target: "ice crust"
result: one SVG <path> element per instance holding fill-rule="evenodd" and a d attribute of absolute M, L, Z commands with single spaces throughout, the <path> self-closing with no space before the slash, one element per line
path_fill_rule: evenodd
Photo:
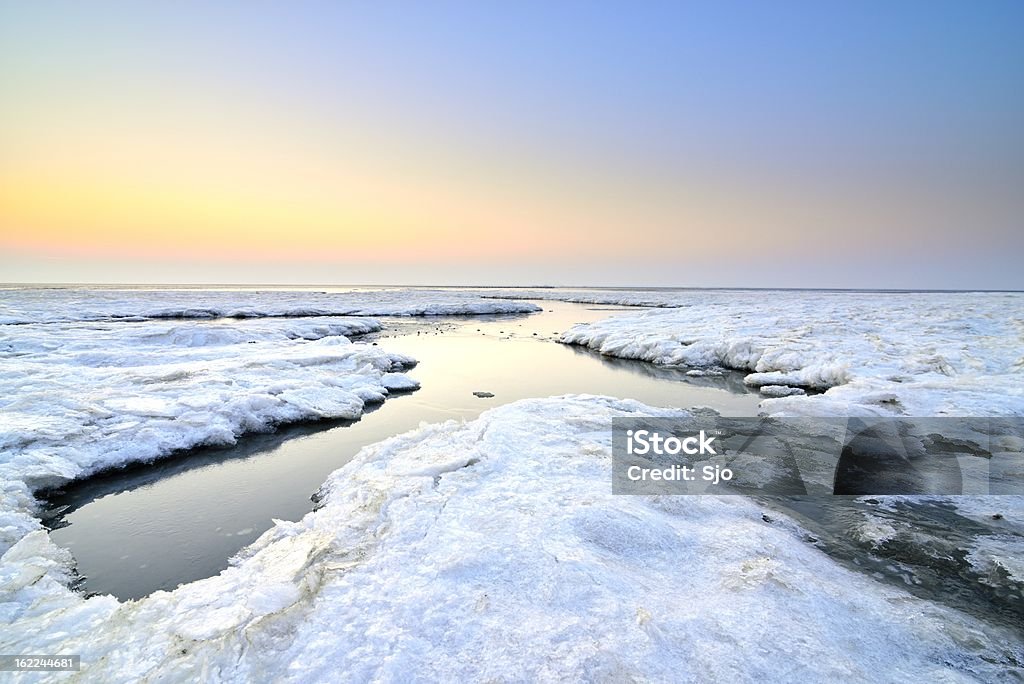
<path fill-rule="evenodd" d="M 334 292 L 317 292 L 302 290 L 117 289 L 75 288 L 12 288 L 0 291 L 0 324 L 112 320 L 235 318 L 341 316 L 399 316 L 528 313 L 539 311 L 539 306 L 528 302 L 484 298 L 472 291 L 408 288 L 394 289 L 358 289 Z"/>
<path fill-rule="evenodd" d="M 0 552 L 38 526 L 32 491 L 109 468 L 147 461 L 201 445 L 232 444 L 242 433 L 269 429 L 278 424 L 307 420 L 359 418 L 366 403 L 382 402 L 389 391 L 415 390 L 417 382 L 400 372 L 415 360 L 347 339 L 380 330 L 380 323 L 369 315 L 417 316 L 533 312 L 540 308 L 527 302 L 484 299 L 468 291 L 412 289 L 363 289 L 329 293 L 298 290 L 234 290 L 9 287 L 0 290 Z"/>
<path fill-rule="evenodd" d="M 86 599 L 71 589 L 73 558 L 51 542 L 35 515 L 33 489 L 122 464 L 153 459 L 201 444 L 231 444 L 241 433 L 297 420 L 358 417 L 365 404 L 416 385 L 403 371 L 415 361 L 351 339 L 381 327 L 371 316 L 535 311 L 534 304 L 484 299 L 470 292 L 412 290 L 324 294 L 275 292 L 0 290 L 0 419 L 0 653 L 81 653 L 84 681 L 459 681 L 480 680 L 833 681 L 996 681 L 1022 678 L 1020 636 L 843 568 L 810 544 L 796 524 L 775 512 L 769 525 L 756 504 L 744 498 L 611 496 L 610 492 L 610 422 L 612 415 L 680 415 L 634 402 L 587 396 L 529 400 L 491 410 L 472 423 L 431 425 L 368 447 L 323 485 L 316 510 L 297 522 L 278 522 L 217 576 L 124 604 L 107 595 Z M 674 308 L 618 317 L 572 329 L 563 340 L 617 356 L 693 366 L 707 373 L 722 365 L 750 371 L 755 386 L 829 388 L 824 395 L 765 400 L 771 412 L 838 414 L 904 412 L 916 415 L 1022 413 L 1021 296 L 1005 294 L 637 293 L 633 303 Z M 1019 543 L 1010 536 L 979 541 L 969 560 L 994 578 L 1020 576 Z M 889 531 L 865 526 L 860 532 L 882 543 Z"/>
<path fill-rule="evenodd" d="M 382 402 L 390 392 L 416 389 L 417 382 L 401 372 L 415 364 L 412 358 L 348 339 L 381 329 L 377 320 L 365 318 L 319 317 L 214 321 L 79 322 L 0 325 L 0 552 L 40 525 L 34 514 L 33 491 L 88 476 L 104 469 L 149 461 L 201 445 L 231 445 L 242 433 L 268 430 L 280 424 L 309 420 L 359 418 L 367 404 Z"/>
<path fill-rule="evenodd" d="M 231 444 L 243 432 L 267 430 L 277 424 L 327 418 L 358 419 L 366 403 L 382 402 L 390 389 L 415 389 L 416 382 L 398 372 L 413 364 L 411 359 L 364 344 L 355 344 L 339 333 L 352 327 L 337 322 L 316 327 L 319 332 L 334 331 L 317 339 L 297 343 L 279 331 L 262 335 L 230 326 L 212 333 L 195 324 L 151 329 L 143 335 L 175 340 L 175 344 L 123 344 L 109 345 L 105 329 L 97 335 L 63 331 L 64 344 L 53 345 L 43 336 L 17 336 L 0 378 L 0 404 L 4 417 L 0 430 L 0 477 L 43 486 L 86 476 L 101 469 L 144 461 L 203 444 Z"/>
<path fill-rule="evenodd" d="M 363 449 L 352 462 L 332 474 L 319 493 L 320 508 L 297 522 L 278 522 L 218 576 L 125 604 L 106 596 L 85 599 L 66 588 L 69 558 L 40 530 L 23 537 L 1 560 L 0 644 L 9 652 L 81 653 L 86 682 L 153 678 L 163 681 L 756 681 L 995 681 L 1020 677 L 1024 653 L 1017 636 L 843 568 L 803 539 L 800 529 L 782 519 L 767 524 L 758 505 L 740 497 L 667 497 L 615 496 L 610 493 L 610 419 L 617 414 L 665 415 L 665 410 L 602 397 L 573 396 L 520 402 L 490 410 L 472 423 L 429 425 Z"/>
<path fill-rule="evenodd" d="M 669 309 L 615 315 L 597 322 L 577 325 L 560 336 L 564 343 L 585 346 L 611 356 L 702 368 L 725 367 L 748 372 L 746 383 L 755 386 L 784 386 L 826 391 L 819 395 L 770 398 L 761 403 L 766 413 L 800 415 L 1024 415 L 1024 295 L 1017 293 L 909 293 L 685 291 L 631 295 L 627 293 L 602 292 L 590 297 L 599 304 L 653 299 Z M 767 392 L 776 396 L 783 390 L 773 389 Z M 548 298 L 561 298 L 553 291 Z"/>

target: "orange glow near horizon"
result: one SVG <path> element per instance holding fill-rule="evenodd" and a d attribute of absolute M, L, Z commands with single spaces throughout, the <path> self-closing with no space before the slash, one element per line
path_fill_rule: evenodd
<path fill-rule="evenodd" d="M 517 259 L 539 254 L 589 256 L 612 254 L 620 249 L 607 238 L 614 234 L 615 210 L 603 192 L 592 195 L 572 179 L 556 187 L 528 179 L 539 171 L 507 164 L 488 170 L 486 162 L 457 149 L 431 150 L 413 140 L 400 145 L 365 130 L 345 138 L 330 131 L 281 126 L 286 135 L 267 136 L 270 116 L 228 129 L 220 122 L 182 116 L 177 129 L 163 121 L 132 122 L 105 118 L 99 111 L 68 128 L 41 126 L 34 134 L 2 141 L 9 153 L 0 162 L 0 247 L 28 253 L 150 259 L 341 261 L 447 261 L 461 259 Z"/>
<path fill-rule="evenodd" d="M 814 201 L 787 199 L 767 182 L 737 199 L 729 177 L 716 179 L 708 168 L 688 179 L 656 166 L 624 174 L 613 165 L 596 169 L 566 150 L 521 149 L 493 140 L 485 149 L 447 131 L 427 130 L 415 123 L 371 121 L 354 114 L 342 123 L 273 107 L 259 109 L 207 92 L 204 97 L 178 101 L 139 117 L 100 102 L 83 101 L 70 121 L 55 107 L 0 131 L 0 248 L 31 254 L 97 259 L 320 263 L 345 262 L 449 264 L 461 261 L 513 262 L 535 260 L 573 262 L 624 259 L 626 242 L 656 246 L 659 259 L 719 248 L 726 234 L 739 254 L 766 251 L 757 238 L 766 229 L 773 229 L 775 243 L 786 248 L 808 243 L 806 224 L 815 220 Z"/>
<path fill-rule="evenodd" d="M 62 5 L 60 11 L 22 2 L 0 8 L 0 281 L 103 282 L 108 278 L 230 279 L 287 281 L 357 272 L 392 283 L 411 276 L 422 282 L 624 282 L 638 284 L 857 284 L 873 287 L 906 282 L 942 287 L 951 276 L 941 263 L 969 263 L 972 283 L 1010 282 L 1020 268 L 992 265 L 1021 250 L 1019 115 L 1024 99 L 1009 97 L 1021 75 L 1014 21 L 995 23 L 971 51 L 954 47 L 964 22 L 932 16 L 934 36 L 922 31 L 923 13 L 907 10 L 900 23 L 836 21 L 857 37 L 842 42 L 777 13 L 749 22 L 693 17 L 671 3 L 639 13 L 620 6 L 550 12 L 546 5 L 394 7 L 302 2 L 278 6 Z M 880 256 L 898 265 L 877 275 Z"/>

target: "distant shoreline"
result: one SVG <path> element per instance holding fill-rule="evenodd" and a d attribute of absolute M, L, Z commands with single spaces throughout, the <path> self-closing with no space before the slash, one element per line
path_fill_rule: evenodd
<path fill-rule="evenodd" d="M 479 290 L 575 290 L 598 291 L 661 292 L 714 291 L 747 292 L 822 292 L 883 294 L 888 293 L 1024 293 L 1024 289 L 984 289 L 901 288 L 784 287 L 682 286 L 619 286 L 597 285 L 455 285 L 433 284 L 368 284 L 346 283 L 324 284 L 239 283 L 46 283 L 0 283 L 0 289 L 127 289 L 132 290 L 175 289 L 201 290 L 210 289 L 294 290 L 302 291 L 341 288 L 364 289 L 389 289 L 393 288 L 416 289 Z"/>

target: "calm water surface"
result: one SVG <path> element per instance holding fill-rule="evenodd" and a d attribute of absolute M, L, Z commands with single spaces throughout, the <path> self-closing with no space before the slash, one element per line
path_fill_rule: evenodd
<path fill-rule="evenodd" d="M 618 360 L 554 342 L 557 335 L 575 323 L 603 319 L 622 309 L 554 302 L 538 302 L 545 310 L 539 314 L 482 317 L 380 318 L 386 329 L 371 338 L 386 350 L 408 354 L 420 361 L 410 374 L 421 382 L 421 390 L 390 399 L 354 423 L 313 424 L 284 428 L 272 434 L 244 436 L 236 447 L 196 449 L 163 462 L 91 478 L 50 497 L 48 517 L 54 541 L 74 552 L 85 591 L 112 594 L 122 599 L 135 598 L 218 573 L 227 566 L 228 559 L 270 527 L 273 519 L 298 520 L 312 508 L 310 497 L 331 472 L 348 462 L 362 447 L 429 422 L 472 419 L 487 409 L 520 399 L 575 393 L 602 394 L 635 399 L 654 406 L 710 406 L 727 415 L 756 415 L 759 397 L 743 386 L 741 374 L 694 378 L 677 369 L 660 368 L 642 362 Z M 493 398 L 476 398 L 474 391 L 492 392 Z"/>

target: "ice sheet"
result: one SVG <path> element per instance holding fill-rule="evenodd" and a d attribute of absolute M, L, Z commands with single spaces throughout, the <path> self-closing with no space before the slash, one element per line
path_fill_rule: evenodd
<path fill-rule="evenodd" d="M 766 399 L 761 406 L 769 413 L 819 415 L 1024 415 L 1024 295 L 1017 293 L 879 293 L 763 291 L 688 291 L 639 294 L 675 308 L 617 315 L 598 322 L 578 325 L 561 335 L 564 343 L 586 346 L 612 356 L 704 368 L 722 366 L 748 372 L 746 383 L 756 386 L 785 386 L 827 391 L 815 396 L 794 396 Z M 597 293 L 595 300 L 607 302 L 630 300 L 624 293 Z"/>
<path fill-rule="evenodd" d="M 231 445 L 244 432 L 268 430 L 279 424 L 309 420 L 359 418 L 367 404 L 383 401 L 389 392 L 416 389 L 417 382 L 403 373 L 415 360 L 369 344 L 354 343 L 348 338 L 379 330 L 381 324 L 370 318 L 317 317 L 203 321 L 191 320 L 131 322 L 66 322 L 0 325 L 0 551 L 40 525 L 35 518 L 32 491 L 91 475 L 104 469 L 153 460 L 201 445 Z"/>
<path fill-rule="evenodd" d="M 168 681 L 508 681 L 512 680 L 803 681 L 995 681 L 1020 676 L 1024 653 L 1017 636 L 841 567 L 806 541 L 797 526 L 780 517 L 768 524 L 757 505 L 743 498 L 614 496 L 610 492 L 609 426 L 612 415 L 665 413 L 634 402 L 580 396 L 518 402 L 491 410 L 469 424 L 430 425 L 371 446 L 331 476 L 320 493 L 320 508 L 297 522 L 279 522 L 220 575 L 123 605 L 108 597 L 83 598 L 65 589 L 68 558 L 39 531 L 24 537 L 0 561 L 5 596 L 0 615 L 0 642 L 9 652 L 81 653 L 86 681 L 105 681 L 159 677 Z"/>
<path fill-rule="evenodd" d="M 415 361 L 366 344 L 353 344 L 347 339 L 381 329 L 376 319 L 338 316 L 482 314 L 537 311 L 534 304 L 486 299 L 467 291 L 414 289 L 356 289 L 334 293 L 301 290 L 12 287 L 0 291 L 0 551 L 38 526 L 31 491 L 113 467 L 151 460 L 200 445 L 231 444 L 244 432 L 267 430 L 280 423 L 331 418 L 357 419 L 366 403 L 382 401 L 389 391 L 415 390 L 417 383 L 400 372 Z"/>
<path fill-rule="evenodd" d="M 286 421 L 358 416 L 366 403 L 416 384 L 402 372 L 413 360 L 348 339 L 378 329 L 376 320 L 338 315 L 535 311 L 533 304 L 490 301 L 468 292 L 397 291 L 336 295 L 105 292 L 90 299 L 80 290 L 3 291 L 0 332 L 0 602 L 0 652 L 81 653 L 87 682 L 138 679 L 251 681 L 561 679 L 899 681 L 1019 678 L 1024 655 L 1018 636 L 844 569 L 806 542 L 796 526 L 778 514 L 768 525 L 755 504 L 741 498 L 656 499 L 610 495 L 610 416 L 631 413 L 665 416 L 665 410 L 595 396 L 532 400 L 494 409 L 472 423 L 428 426 L 368 448 L 324 485 L 317 510 L 298 522 L 277 523 L 220 575 L 126 604 L 104 596 L 85 599 L 69 589 L 72 558 L 51 542 L 35 516 L 32 488 L 209 443 L 231 444 L 240 434 Z M 768 410 L 795 412 L 1021 412 L 1021 297 L 1014 295 L 725 294 L 654 296 L 673 309 L 618 317 L 572 330 L 566 340 L 629 359 L 748 369 L 759 386 L 830 388 L 824 395 L 767 400 Z M 978 544 L 971 560 L 995 573 L 1020 574 L 1016 547 L 994 538 Z"/>

